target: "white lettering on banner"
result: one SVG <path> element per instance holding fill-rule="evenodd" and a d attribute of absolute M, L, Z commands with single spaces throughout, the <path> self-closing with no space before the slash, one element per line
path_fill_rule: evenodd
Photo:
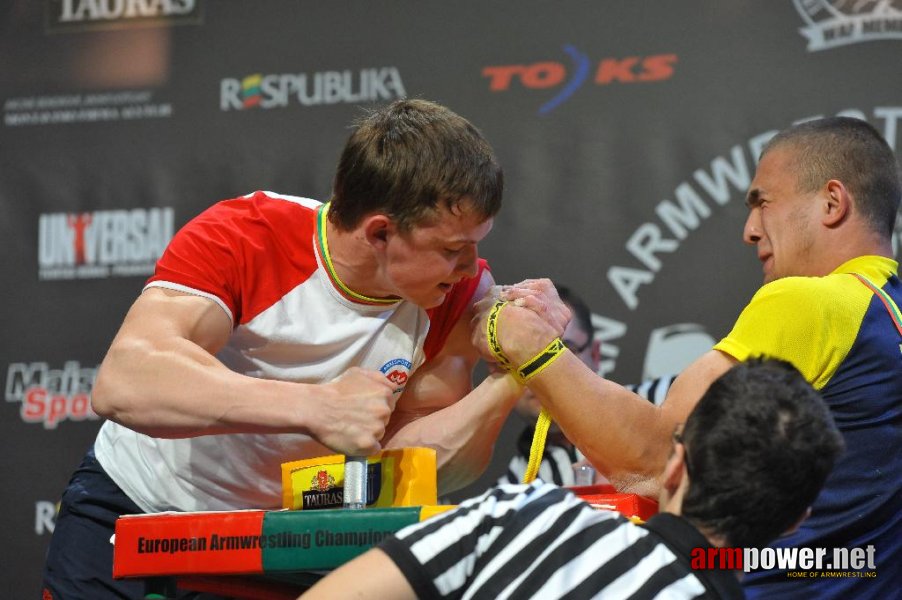
<path fill-rule="evenodd" d="M 98 420 L 98 416 L 91 407 L 90 396 L 98 367 L 82 368 L 78 361 L 67 361 L 62 369 L 50 369 L 47 362 L 19 363 L 9 364 L 5 389 L 5 398 L 7 402 L 21 402 L 20 415 L 24 423 L 41 423 L 45 429 L 55 429 L 60 422 L 68 421 Z"/>
<path fill-rule="evenodd" d="M 746 143 L 733 146 L 728 156 L 718 156 L 712 160 L 708 169 L 696 169 L 693 173 L 694 184 L 704 191 L 704 196 L 689 181 L 679 182 L 674 193 L 676 202 L 666 199 L 658 203 L 653 210 L 661 223 L 649 221 L 640 224 L 625 242 L 625 250 L 640 263 L 642 267 L 618 265 L 610 266 L 606 277 L 628 309 L 634 312 L 639 306 L 638 292 L 641 286 L 652 283 L 664 264 L 660 254 L 673 254 L 678 250 L 682 241 L 712 215 L 712 206 L 724 206 L 738 193 L 742 199 L 751 181 L 753 168 L 763 147 L 777 131 L 768 131 L 752 137 Z M 873 110 L 874 118 L 883 121 L 883 135 L 892 148 L 896 147 L 897 123 L 902 115 L 902 107 L 878 107 Z M 867 120 L 867 116 L 862 110 L 845 109 L 836 114 Z M 795 122 L 801 122 L 819 118 L 823 115 L 814 115 Z M 675 239 L 664 236 L 662 224 Z"/>
<path fill-rule="evenodd" d="M 807 26 L 799 29 L 802 35 L 808 39 L 808 52 L 814 52 L 851 44 L 879 40 L 902 39 L 902 11 L 892 5 L 893 1 L 871 1 L 847 2 L 843 0 L 793 0 L 798 12 Z"/>
<path fill-rule="evenodd" d="M 55 528 L 55 521 L 57 513 L 57 507 L 53 502 L 45 501 L 35 501 L 35 534 L 40 535 L 47 533 L 52 534 Z"/>
<path fill-rule="evenodd" d="M 727 179 L 734 189 L 742 189 L 748 187 L 751 180 L 749 169 L 743 157 L 743 151 L 741 145 L 735 145 L 731 151 L 731 160 L 729 161 L 722 157 L 715 158 L 711 165 L 711 170 L 713 177 L 707 172 L 701 169 L 696 170 L 693 175 L 697 182 L 715 201 L 719 205 L 724 205 L 732 198 L 731 187 L 727 185 Z M 759 156 L 753 153 L 753 157 Z"/>
<path fill-rule="evenodd" d="M 892 149 L 896 151 L 897 130 L 897 123 L 902 116 L 902 107 L 876 107 L 874 110 L 875 117 L 884 121 L 884 128 L 883 135 Z"/>
<path fill-rule="evenodd" d="M 9 112 L 4 115 L 4 125 L 10 127 L 36 125 L 50 125 L 127 120 L 135 120 L 155 118 L 167 118 L 172 116 L 172 104 L 147 104 L 146 105 L 126 106 L 119 108 L 78 109 L 56 110 L 49 111 Z"/>
<path fill-rule="evenodd" d="M 677 239 L 663 238 L 659 224 L 650 222 L 642 223 L 626 242 L 626 250 L 649 270 L 618 266 L 611 267 L 608 272 L 608 279 L 630 310 L 635 310 L 639 304 L 637 292 L 640 286 L 653 282 L 656 273 L 661 269 L 662 261 L 655 255 L 662 252 L 673 253 L 679 248 L 680 242 L 688 237 L 688 233 L 697 229 L 712 213 L 711 209 L 699 193 L 687 182 L 681 182 L 675 190 L 676 205 L 670 200 L 662 200 L 655 208 L 656 215 Z M 717 205 L 725 205 L 730 197 L 730 185 L 744 194 L 750 182 L 750 173 L 742 147 L 738 145 L 733 147 L 730 155 L 732 162 L 723 157 L 717 157 L 711 162 L 710 173 L 700 169 L 694 170 L 693 177 L 709 194 Z"/>
<path fill-rule="evenodd" d="M 349 70 L 291 74 L 250 75 L 241 80 L 229 78 L 220 81 L 220 107 L 222 111 L 247 109 L 255 107 L 266 109 L 289 106 L 293 101 L 302 106 L 327 105 L 341 103 L 371 102 L 396 99 L 407 96 L 399 71 L 396 67 L 362 68 L 356 74 Z"/>
<path fill-rule="evenodd" d="M 634 233 L 627 242 L 626 247 L 629 252 L 652 271 L 659 271 L 662 262 L 655 256 L 655 252 L 673 252 L 680 246 L 676 241 L 662 238 L 660 228 L 650 223 L 643 223 Z M 667 203 L 665 200 L 662 204 Z"/>
<path fill-rule="evenodd" d="M 658 216 L 676 237 L 681 240 L 687 238 L 687 228 L 694 231 L 700 224 L 699 216 L 703 219 L 709 218 L 711 211 L 696 191 L 688 183 L 681 183 L 674 192 L 679 205 L 679 209 L 669 200 L 662 200 L 655 209 Z M 676 249 L 677 245 L 674 241 L 673 247 L 666 250 L 671 252 Z"/>
<path fill-rule="evenodd" d="M 100 211 L 76 214 L 68 213 L 42 214 L 39 218 L 38 254 L 39 276 L 42 280 L 59 279 L 92 278 L 115 276 L 148 275 L 152 273 L 157 259 L 161 256 L 174 233 L 174 210 L 168 207 L 164 208 Z"/>
<path fill-rule="evenodd" d="M 182 15 L 190 13 L 195 7 L 195 0 L 61 0 L 60 5 L 59 22 L 73 22 L 122 19 L 145 18 Z"/>
<path fill-rule="evenodd" d="M 873 113 L 875 120 L 882 121 L 882 135 L 890 147 L 895 151 L 897 146 L 898 132 L 897 124 L 902 116 L 902 107 L 875 107 Z M 856 118 L 863 120 L 868 120 L 867 116 L 862 110 L 851 108 L 838 111 L 836 116 L 844 116 Z M 822 115 L 814 115 L 794 121 L 794 124 L 800 123 L 825 117 Z M 881 129 L 878 125 L 878 130 Z"/>

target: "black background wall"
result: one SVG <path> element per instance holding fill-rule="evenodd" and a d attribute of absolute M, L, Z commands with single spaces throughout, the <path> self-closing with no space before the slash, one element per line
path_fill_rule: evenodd
<path fill-rule="evenodd" d="M 261 189 L 325 199 L 349 123 L 367 106 L 406 95 L 440 101 L 473 121 L 492 142 L 506 171 L 505 205 L 482 249 L 501 283 L 546 275 L 575 289 L 590 302 L 603 348 L 602 374 L 624 383 L 678 370 L 722 336 L 762 279 L 754 252 L 741 243 L 745 193 L 761 145 L 773 132 L 803 119 L 844 113 L 869 120 L 898 148 L 902 92 L 902 1 L 809 0 L 641 3 L 628 1 L 350 2 L 195 0 L 7 0 L 0 9 L 0 223 L 3 318 L 0 366 L 5 372 L 0 434 L 4 450 L 0 587 L 14 598 L 35 597 L 58 496 L 100 424 L 87 406 L 94 373 L 127 310 L 173 231 L 213 202 Z M 511 418 L 489 473 L 470 492 L 497 476 L 520 422 Z"/>

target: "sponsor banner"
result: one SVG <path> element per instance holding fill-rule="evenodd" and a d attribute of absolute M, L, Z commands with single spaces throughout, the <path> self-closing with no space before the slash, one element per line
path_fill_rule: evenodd
<path fill-rule="evenodd" d="M 88 30 L 119 29 L 131 27 L 167 27 L 175 25 L 196 25 L 202 23 L 202 0 L 45 0 L 45 30 L 49 33 L 58 33 L 79 32 Z"/>
<path fill-rule="evenodd" d="M 38 227 L 38 275 L 40 280 L 92 279 L 131 276 L 147 276 L 153 273 L 156 263 L 174 234 L 174 209 L 170 207 L 157 208 L 139 208 L 127 210 L 105 210 L 81 213 L 52 213 L 40 215 Z"/>
<path fill-rule="evenodd" d="M 40 424 L 46 429 L 56 429 L 60 422 L 71 421 L 99 420 L 99 416 L 92 410 L 90 396 L 99 366 L 91 367 L 83 367 L 78 361 L 69 360 L 59 369 L 54 369 L 46 362 L 14 363 L 8 364 L 5 388 L 5 401 L 10 402 L 21 402 L 20 415 L 23 422 L 30 424 Z"/>
<path fill-rule="evenodd" d="M 489 90 L 496 93 L 505 92 L 515 89 L 530 89 L 534 90 L 555 89 L 558 93 L 539 108 L 538 114 L 547 114 L 565 102 L 587 84 L 597 86 L 616 84 L 648 83 L 667 80 L 673 77 L 678 58 L 676 54 L 662 54 L 647 56 L 609 57 L 600 59 L 593 59 L 573 45 L 567 43 L 562 49 L 569 59 L 569 65 L 563 62 L 550 60 L 526 64 L 514 64 L 487 66 L 482 69 L 482 76 L 487 78 Z"/>
<path fill-rule="evenodd" d="M 3 122 L 6 127 L 121 121 L 170 118 L 173 114 L 173 108 L 170 102 L 154 100 L 154 92 L 150 90 L 135 90 L 103 93 L 79 93 L 15 97 L 6 99 L 3 106 Z"/>
<path fill-rule="evenodd" d="M 405 97 L 406 93 L 399 69 L 391 66 L 372 68 L 365 68 L 357 70 L 327 71 L 309 73 L 251 74 L 241 78 L 225 78 L 220 81 L 220 107 L 221 111 L 282 108 L 293 106 L 311 107 L 321 105 L 366 103 L 389 101 Z"/>
<path fill-rule="evenodd" d="M 804 37 L 808 39 L 807 51 L 812 52 L 830 49 L 840 46 L 882 40 L 902 40 L 902 6 L 889 1 L 870 1 L 848 2 L 844 0 L 793 0 L 795 6 L 806 25 L 799 30 Z"/>

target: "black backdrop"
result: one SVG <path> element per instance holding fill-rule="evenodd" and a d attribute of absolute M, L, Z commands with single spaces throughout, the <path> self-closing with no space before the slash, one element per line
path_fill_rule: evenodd
<path fill-rule="evenodd" d="M 325 199 L 348 125 L 365 106 L 406 95 L 440 101 L 474 122 L 492 142 L 506 171 L 505 205 L 482 249 L 500 282 L 545 275 L 570 286 L 589 301 L 603 346 L 602 373 L 623 383 L 677 370 L 723 334 L 760 282 L 760 266 L 740 238 L 745 209 L 742 200 L 761 144 L 770 134 L 794 122 L 822 115 L 845 114 L 866 118 L 898 148 L 902 97 L 902 2 L 808 0 L 644 3 L 627 1 L 349 2 L 198 0 L 7 0 L 0 9 L 0 181 L 3 323 L 0 365 L 6 372 L 0 431 L 4 450 L 0 587 L 16 598 L 35 597 L 57 497 L 100 424 L 86 408 L 94 373 L 117 327 L 172 232 L 214 201 L 261 189 Z M 512 418 L 489 473 L 469 493 L 496 475 L 519 423 Z"/>

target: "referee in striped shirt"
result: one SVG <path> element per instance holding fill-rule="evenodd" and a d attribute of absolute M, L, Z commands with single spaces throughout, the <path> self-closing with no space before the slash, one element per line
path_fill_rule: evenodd
<path fill-rule="evenodd" d="M 711 385 L 681 428 L 674 432 L 673 450 L 661 477 L 660 513 L 639 526 L 616 513 L 593 508 L 564 489 L 538 480 L 530 485 L 500 485 L 446 513 L 401 530 L 378 546 L 332 572 L 304 595 L 304 599 L 329 598 L 531 598 L 537 600 L 564 598 L 650 599 L 655 598 L 743 598 L 735 571 L 691 569 L 692 549 L 760 547 L 802 522 L 842 449 L 842 439 L 819 395 L 788 362 L 754 360 L 736 365 Z"/>

